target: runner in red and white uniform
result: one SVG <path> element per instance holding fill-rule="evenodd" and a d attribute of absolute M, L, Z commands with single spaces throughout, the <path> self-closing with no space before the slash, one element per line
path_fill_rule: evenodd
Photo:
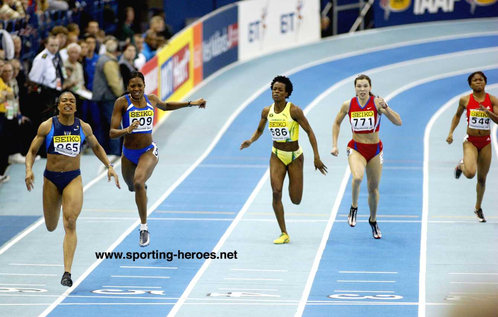
<path fill-rule="evenodd" d="M 347 148 L 348 160 L 352 175 L 352 202 L 348 218 L 348 222 L 351 227 L 356 226 L 356 218 L 358 206 L 358 201 L 360 186 L 366 169 L 368 185 L 368 202 L 370 210 L 369 223 L 372 229 L 374 239 L 380 239 L 382 234 L 377 224 L 376 217 L 379 198 L 379 191 L 378 189 L 382 171 L 382 153 L 383 147 L 378 134 L 382 114 L 384 115 L 394 124 L 400 126 L 402 123 L 400 116 L 388 106 L 384 99 L 379 97 L 375 98 L 371 91 L 371 79 L 365 75 L 359 75 L 354 81 L 356 96 L 350 100 L 345 101 L 336 117 L 333 126 L 333 141 L 331 154 L 337 157 L 339 152 L 337 146 L 337 142 L 341 124 L 344 118 L 348 115 L 350 120 L 353 137 L 349 143 Z"/>
<path fill-rule="evenodd" d="M 459 178 L 462 173 L 468 178 L 473 178 L 477 174 L 477 184 L 476 189 L 477 195 L 474 214 L 475 213 L 480 222 L 486 222 L 481 206 L 484 193 L 486 179 L 490 166 L 492 154 L 491 147 L 490 125 L 492 121 L 498 124 L 498 101 L 496 97 L 485 92 L 485 87 L 487 79 L 483 72 L 479 71 L 469 74 L 468 81 L 469 85 L 473 90 L 471 94 L 460 98 L 458 108 L 452 120 L 450 130 L 446 140 L 450 145 L 453 141 L 453 132 L 459 123 L 462 114 L 466 110 L 467 124 L 467 133 L 463 141 L 463 158 L 458 164 L 455 169 L 455 178 Z"/>

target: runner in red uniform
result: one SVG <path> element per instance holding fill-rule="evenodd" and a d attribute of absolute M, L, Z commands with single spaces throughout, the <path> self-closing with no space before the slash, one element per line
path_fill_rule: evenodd
<path fill-rule="evenodd" d="M 372 229 L 373 237 L 379 240 L 382 236 L 376 220 L 377 209 L 379 198 L 379 193 L 378 189 L 382 170 L 382 151 L 383 147 L 378 134 L 380 123 L 381 115 L 385 115 L 391 122 L 398 126 L 402 124 L 399 114 L 392 110 L 383 99 L 379 97 L 375 98 L 371 92 L 371 81 L 369 77 L 365 75 L 359 75 L 354 81 L 356 96 L 350 100 L 345 101 L 336 117 L 333 126 L 333 142 L 331 154 L 337 156 L 339 152 L 337 146 L 337 142 L 341 123 L 347 114 L 350 120 L 353 137 L 349 143 L 347 148 L 348 160 L 352 175 L 352 203 L 347 221 L 352 228 L 356 225 L 356 218 L 358 206 L 358 199 L 361 182 L 366 169 L 368 185 L 368 202 L 370 210 L 369 223 Z"/>
<path fill-rule="evenodd" d="M 485 92 L 485 87 L 487 79 L 483 72 L 479 71 L 469 74 L 468 81 L 469 85 L 472 89 L 472 94 L 460 97 L 458 109 L 452 120 L 450 130 L 446 140 L 450 145 L 453 141 L 453 132 L 459 123 L 462 114 L 466 110 L 467 124 L 467 133 L 463 141 L 463 158 L 458 164 L 455 169 L 455 178 L 459 178 L 462 173 L 469 179 L 474 177 L 477 171 L 477 184 L 476 188 L 477 196 L 474 212 L 478 218 L 480 222 L 486 222 L 481 206 L 484 193 L 486 179 L 490 166 L 492 154 L 491 147 L 490 127 L 491 121 L 498 123 L 498 101 L 496 97 Z"/>

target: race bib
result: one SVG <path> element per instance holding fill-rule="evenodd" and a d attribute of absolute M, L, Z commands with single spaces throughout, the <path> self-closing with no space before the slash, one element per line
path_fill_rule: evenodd
<path fill-rule="evenodd" d="M 57 153 L 68 156 L 72 157 L 76 157 L 80 152 L 80 148 L 81 140 L 80 135 L 66 135 L 62 136 L 54 136 L 53 139 L 54 149 Z"/>
<path fill-rule="evenodd" d="M 375 126 L 375 122 L 374 111 L 359 111 L 357 112 L 352 112 L 351 115 L 351 125 L 353 130 L 356 131 L 364 131 L 373 130 Z"/>
<path fill-rule="evenodd" d="M 290 134 L 285 122 L 270 122 L 269 125 L 269 129 L 272 135 L 272 139 L 275 141 L 280 141 L 287 140 L 290 136 Z"/>
<path fill-rule="evenodd" d="M 486 113 L 480 110 L 470 110 L 469 123 L 469 127 L 473 129 L 484 130 L 489 130 L 490 128 L 490 119 Z"/>
<path fill-rule="evenodd" d="M 137 121 L 139 122 L 139 126 L 135 129 L 134 129 L 132 133 L 151 131 L 152 131 L 153 125 L 153 121 L 154 111 L 150 109 L 146 109 L 148 110 L 134 110 L 129 112 L 129 118 L 130 126 L 133 122 Z"/>

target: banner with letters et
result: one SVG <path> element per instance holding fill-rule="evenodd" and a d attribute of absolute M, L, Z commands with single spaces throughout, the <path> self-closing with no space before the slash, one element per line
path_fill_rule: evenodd
<path fill-rule="evenodd" d="M 374 11 L 375 27 L 381 27 L 412 23 L 444 20 L 489 17 L 493 17 L 498 16 L 498 0 L 376 0 L 374 4 Z"/>
<path fill-rule="evenodd" d="M 320 40 L 320 0 L 247 0 L 238 2 L 239 9 L 238 14 L 239 38 L 239 60 L 246 60 L 267 53 L 293 46 L 300 45 Z"/>

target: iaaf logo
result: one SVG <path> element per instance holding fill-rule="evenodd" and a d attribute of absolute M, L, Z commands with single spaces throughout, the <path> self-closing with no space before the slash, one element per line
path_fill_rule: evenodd
<path fill-rule="evenodd" d="M 168 60 L 162 65 L 161 70 L 161 97 L 165 99 L 170 96 L 173 92 L 190 78 L 189 68 L 190 54 L 188 43 L 176 53 Z"/>
<path fill-rule="evenodd" d="M 384 9 L 384 19 L 388 21 L 389 17 L 391 11 L 398 12 L 404 11 L 408 9 L 409 8 L 411 4 L 411 0 L 381 0 L 380 3 L 381 8 Z"/>
<path fill-rule="evenodd" d="M 471 14 L 474 14 L 475 12 L 476 6 L 487 6 L 495 4 L 498 1 L 496 0 L 467 0 L 467 1 L 470 5 L 470 9 Z"/>
<path fill-rule="evenodd" d="M 218 30 L 213 34 L 210 37 L 207 41 L 203 41 L 203 61 L 208 62 L 212 59 L 233 48 L 238 45 L 238 23 L 233 24 L 229 25 L 225 28 Z"/>

